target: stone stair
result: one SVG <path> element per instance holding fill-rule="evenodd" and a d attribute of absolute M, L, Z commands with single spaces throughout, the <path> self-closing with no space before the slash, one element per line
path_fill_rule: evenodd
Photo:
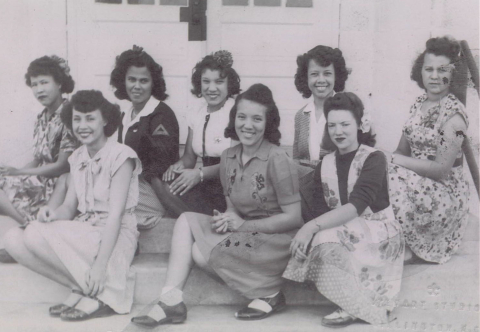
<path fill-rule="evenodd" d="M 464 241 L 459 251 L 448 263 L 443 265 L 429 264 L 406 265 L 404 272 L 401 294 L 395 314 L 397 319 L 388 326 L 380 328 L 358 323 L 344 331 L 406 330 L 417 331 L 448 331 L 447 326 L 451 324 L 451 331 L 477 332 L 479 312 L 479 223 L 477 217 L 471 216 Z M 152 331 L 218 331 L 222 330 L 243 331 L 247 328 L 251 331 L 318 331 L 318 325 L 322 316 L 332 310 L 330 302 L 315 290 L 303 284 L 287 282 L 284 291 L 290 308 L 286 311 L 260 323 L 244 322 L 235 321 L 232 314 L 248 301 L 234 292 L 220 282 L 211 278 L 198 268 L 194 268 L 187 283 L 184 293 L 189 312 L 188 322 L 179 326 L 161 327 Z M 164 281 L 167 267 L 172 232 L 175 220 L 167 218 L 153 229 L 142 231 L 140 237 L 140 255 L 135 258 L 132 268 L 136 271 L 135 305 L 132 315 L 148 309 L 148 304 L 156 300 Z M 1 305 L 30 305 L 38 309 L 38 305 L 44 305 L 44 314 L 49 304 L 60 302 L 68 295 L 69 291 L 61 286 L 16 264 L 0 264 L 0 325 L 9 316 L 1 314 Z M 0 217 L 0 237 L 4 234 L 6 229 L 14 225 L 13 221 Z M 119 316 L 125 331 L 142 331 L 129 323 L 125 316 Z M 56 331 L 57 325 L 53 325 L 44 331 Z M 58 332 L 71 329 L 62 329 L 58 324 Z M 422 322 L 429 329 L 422 329 Z M 32 327 L 31 331 L 43 331 Z M 19 327 L 18 331 L 28 331 Z M 291 323 L 297 320 L 299 325 Z"/>

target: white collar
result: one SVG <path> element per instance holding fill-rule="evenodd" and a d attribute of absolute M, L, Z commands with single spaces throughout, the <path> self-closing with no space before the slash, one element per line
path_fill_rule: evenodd
<path fill-rule="evenodd" d="M 132 120 L 131 119 L 131 115 L 133 111 L 133 104 L 125 113 L 125 115 L 123 121 L 124 126 L 128 125 L 128 127 L 129 127 L 135 123 L 139 122 L 139 121 L 141 117 L 145 117 L 149 115 L 154 112 L 155 109 L 158 105 L 159 103 L 160 102 L 151 96 L 147 102 L 141 112 Z"/>
<path fill-rule="evenodd" d="M 303 111 L 305 113 L 310 113 L 310 112 L 315 110 L 315 107 L 313 95 L 307 99 L 309 100 L 308 101 Z M 336 94 L 335 91 L 332 91 L 332 95 L 330 97 L 334 96 Z"/>

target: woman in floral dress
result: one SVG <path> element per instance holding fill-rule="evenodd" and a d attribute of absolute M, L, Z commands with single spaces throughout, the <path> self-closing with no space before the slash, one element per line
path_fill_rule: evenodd
<path fill-rule="evenodd" d="M 389 314 L 395 306 L 395 300 L 399 294 L 403 269 L 404 243 L 400 225 L 395 219 L 388 197 L 387 161 L 383 153 L 371 147 L 376 143 L 366 120 L 365 122 L 362 101 L 354 94 L 341 92 L 326 100 L 324 107 L 329 137 L 337 147 L 336 151 L 325 156 L 315 171 L 315 186 L 316 218 L 305 224 L 296 235 L 290 247 L 292 256 L 283 276 L 288 279 L 299 282 L 309 281 L 315 285 L 320 293 L 340 307 L 336 311 L 322 319 L 322 325 L 329 327 L 343 327 L 360 320 L 373 324 L 384 324 L 390 322 Z"/>
<path fill-rule="evenodd" d="M 390 181 L 390 197 L 396 217 L 402 226 L 407 246 L 406 259 L 411 262 L 418 258 L 429 262 L 446 263 L 460 246 L 467 222 L 469 187 L 463 176 L 463 157 L 461 147 L 467 131 L 468 121 L 464 106 L 450 90 L 450 83 L 454 81 L 455 69 L 460 47 L 456 41 L 443 37 L 427 40 L 426 49 L 417 59 L 412 69 L 411 77 L 426 93 L 418 98 L 410 111 L 410 116 L 403 129 L 403 134 L 397 149 L 392 155 L 389 173 Z"/>
<path fill-rule="evenodd" d="M 76 141 L 69 130 L 65 128 L 60 118 L 60 113 L 68 102 L 61 94 L 73 92 L 74 82 L 69 73 L 69 68 L 64 60 L 56 56 L 44 56 L 31 62 L 25 76 L 27 85 L 31 88 L 36 99 L 46 108 L 38 115 L 34 129 L 34 159 L 22 168 L 18 168 L 2 165 L 0 169 L 0 214 L 7 215 L 11 217 L 21 224 L 36 219 L 38 210 L 49 201 L 53 193 L 56 181 L 59 176 L 68 172 L 69 168 L 67 159 L 77 146 Z M 62 203 L 66 190 L 65 184 L 66 180 L 62 176 L 62 185 L 58 185 L 55 194 L 50 203 L 52 207 L 57 207 Z"/>
<path fill-rule="evenodd" d="M 62 112 L 62 119 L 83 145 L 74 152 L 69 158 L 71 169 L 70 183 L 66 197 L 62 205 L 55 209 L 45 205 L 38 214 L 38 221 L 31 222 L 25 229 L 14 228 L 5 235 L 6 250 L 22 265 L 72 290 L 71 294 L 61 303 L 49 308 L 50 315 L 69 321 L 76 321 L 105 316 L 117 313 L 125 314 L 130 311 L 133 301 L 135 274 L 130 269 L 139 237 L 134 209 L 138 202 L 138 176 L 141 172 L 141 164 L 136 154 L 130 147 L 108 139 L 117 129 L 120 122 L 120 112 L 117 106 L 108 102 L 99 91 L 78 91 L 72 98 L 72 106 L 66 107 Z"/>

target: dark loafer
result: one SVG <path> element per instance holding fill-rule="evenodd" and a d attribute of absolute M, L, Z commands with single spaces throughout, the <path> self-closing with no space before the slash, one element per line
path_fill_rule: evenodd
<path fill-rule="evenodd" d="M 182 323 L 186 320 L 187 316 L 187 309 L 183 301 L 179 304 L 172 306 L 168 306 L 160 300 L 158 303 L 154 305 L 148 314 L 144 316 L 133 317 L 131 320 L 134 324 L 136 324 L 140 326 L 152 328 L 164 324 L 177 324 Z"/>
<path fill-rule="evenodd" d="M 89 314 L 81 310 L 74 308 L 69 309 L 65 311 L 60 314 L 60 318 L 65 321 L 82 321 L 90 319 L 110 316 L 115 314 L 115 311 L 101 301 L 97 300 L 99 304 L 99 308 Z"/>
<path fill-rule="evenodd" d="M 54 317 L 57 317 L 61 315 L 61 313 L 73 308 L 74 307 L 71 307 L 62 303 L 53 306 L 49 308 L 49 314 Z M 73 289 L 72 292 L 83 296 L 83 294 L 81 291 Z"/>
<path fill-rule="evenodd" d="M 275 312 L 278 312 L 282 310 L 286 307 L 286 302 L 284 294 L 280 291 L 275 297 L 271 298 L 261 298 L 253 300 L 248 306 L 242 309 L 235 314 L 235 317 L 240 320 L 258 320 L 263 319 L 269 316 Z"/>

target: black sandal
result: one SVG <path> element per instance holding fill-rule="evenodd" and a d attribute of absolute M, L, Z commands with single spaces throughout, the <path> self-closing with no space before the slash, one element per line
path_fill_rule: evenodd
<path fill-rule="evenodd" d="M 69 309 L 65 311 L 60 314 L 60 318 L 65 321 L 82 321 L 90 319 L 110 316 L 115 314 L 115 311 L 107 305 L 101 301 L 97 299 L 95 299 L 99 304 L 98 308 L 89 314 L 81 310 L 74 308 Z"/>
<path fill-rule="evenodd" d="M 163 324 L 177 324 L 182 323 L 186 320 L 187 316 L 187 309 L 183 301 L 179 304 L 172 306 L 168 306 L 160 300 L 158 303 L 154 305 L 147 315 L 135 317 L 131 318 L 131 322 L 140 326 L 145 327 L 153 328 Z"/>
<path fill-rule="evenodd" d="M 68 310 L 74 308 L 72 307 L 62 303 L 50 307 L 49 310 L 50 315 L 54 317 L 58 317 L 59 316 L 64 312 Z M 84 296 L 83 292 L 79 290 L 74 289 L 70 292 Z M 80 300 L 80 298 L 78 302 L 77 300 L 77 304 Z"/>

